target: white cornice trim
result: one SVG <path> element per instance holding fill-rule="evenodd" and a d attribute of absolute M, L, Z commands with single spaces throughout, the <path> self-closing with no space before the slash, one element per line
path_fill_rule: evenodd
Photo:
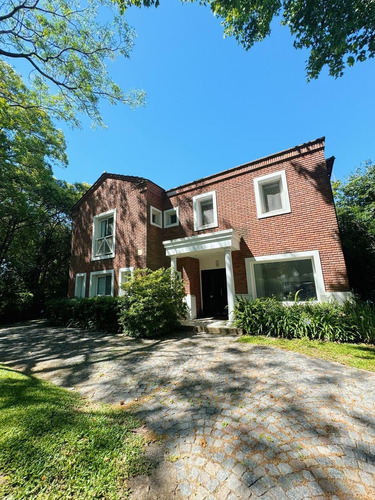
<path fill-rule="evenodd" d="M 167 256 L 179 256 L 191 254 L 198 252 L 200 252 L 222 249 L 240 250 L 240 237 L 234 229 L 229 229 L 227 230 L 219 231 L 192 236 L 178 239 L 164 241 L 163 244 L 165 248 Z"/>

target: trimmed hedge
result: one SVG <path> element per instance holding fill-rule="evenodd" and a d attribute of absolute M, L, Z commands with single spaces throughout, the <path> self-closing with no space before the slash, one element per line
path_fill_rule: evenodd
<path fill-rule="evenodd" d="M 71 327 L 75 327 L 93 330 L 100 330 L 116 333 L 122 330 L 118 321 L 119 310 L 123 302 L 122 297 L 112 297 L 102 296 L 104 297 L 82 298 L 76 298 L 70 299 L 66 298 L 54 299 L 46 303 L 46 315 L 50 323 L 57 326 Z"/>
<path fill-rule="evenodd" d="M 122 297 L 111 297 L 77 298 L 71 299 L 65 298 L 50 300 L 46 306 L 46 315 L 50 323 L 57 326 L 73 327 L 117 333 L 122 332 L 134 337 L 156 337 L 173 332 L 180 324 L 180 318 L 186 316 L 187 309 L 183 284 L 177 273 L 172 277 L 170 269 L 161 268 L 155 271 L 144 269 L 134 271 L 134 278 L 123 285 L 126 294 Z"/>
<path fill-rule="evenodd" d="M 320 340 L 340 342 L 364 343 L 375 344 L 375 307 L 373 303 L 356 300 L 346 301 L 342 306 L 335 302 L 331 303 L 295 303 L 291 305 L 285 305 L 273 298 L 250 300 L 240 297 L 237 302 L 234 313 L 234 321 L 237 326 L 243 329 L 245 333 L 252 335 L 263 335 L 290 339 L 297 338 L 308 338 L 312 340 Z"/>

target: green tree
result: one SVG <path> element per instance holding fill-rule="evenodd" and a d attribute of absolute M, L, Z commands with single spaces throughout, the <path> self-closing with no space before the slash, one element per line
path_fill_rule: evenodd
<path fill-rule="evenodd" d="M 79 184 L 72 186 L 53 177 L 52 167 L 64 167 L 67 163 L 64 135 L 54 127 L 48 115 L 35 104 L 34 93 L 26 88 L 21 78 L 9 65 L 0 61 L 0 89 L 11 92 L 24 106 L 13 106 L 6 98 L 0 97 L 0 303 L 0 316 L 5 314 L 7 310 L 19 311 L 27 307 L 39 307 L 50 287 L 50 295 L 52 290 L 51 283 L 55 280 L 54 290 L 58 290 L 62 281 L 67 279 L 67 265 L 70 249 L 70 209 L 83 192 L 89 186 Z"/>
<path fill-rule="evenodd" d="M 142 104 L 144 100 L 144 92 L 138 91 L 123 92 L 117 84 L 113 82 L 107 70 L 107 61 L 114 61 L 118 55 L 128 58 L 132 48 L 135 34 L 111 0 L 4 0 L 0 5 L 0 57 L 15 61 L 20 60 L 27 61 L 31 70 L 30 83 L 34 91 L 34 105 L 61 119 L 68 121 L 75 125 L 80 124 L 76 113 L 83 113 L 89 116 L 95 124 L 104 125 L 99 110 L 99 103 L 103 98 L 113 104 L 120 102 L 133 106 Z M 25 102 L 19 100 L 19 94 L 14 95 L 11 90 L 2 86 L 0 96 L 6 99 L 11 105 L 25 106 Z"/>
<path fill-rule="evenodd" d="M 365 298 L 375 298 L 375 165 L 368 162 L 361 167 L 357 169 L 355 173 L 351 174 L 345 183 L 338 181 L 333 183 L 334 194 L 344 254 L 346 260 L 350 284 L 356 291 Z"/>
<path fill-rule="evenodd" d="M 351 66 L 355 63 L 375 56 L 375 4 L 373 0 L 182 0 L 185 1 L 199 1 L 200 4 L 209 6 L 214 14 L 221 19 L 225 35 L 234 36 L 243 47 L 247 50 L 253 46 L 255 42 L 261 41 L 271 34 L 271 24 L 274 19 L 280 19 L 282 25 L 288 26 L 295 39 L 294 48 L 307 48 L 310 52 L 306 68 L 308 79 L 317 78 L 323 67 L 328 66 L 330 75 L 337 77 L 342 75 L 346 66 Z M 160 0 L 116 0 L 123 12 L 130 5 L 158 6 Z"/>

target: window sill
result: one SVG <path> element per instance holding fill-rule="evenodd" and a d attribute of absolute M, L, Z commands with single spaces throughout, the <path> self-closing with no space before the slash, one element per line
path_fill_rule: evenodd
<path fill-rule="evenodd" d="M 205 226 L 195 227 L 194 230 L 196 231 L 200 231 L 208 229 L 210 229 L 218 227 L 218 224 L 214 223 L 213 224 L 203 225 Z"/>
<path fill-rule="evenodd" d="M 291 213 L 291 210 L 289 209 L 284 209 L 280 210 L 274 211 L 258 215 L 258 219 L 260 219 L 272 217 L 286 214 Z"/>
<path fill-rule="evenodd" d="M 91 261 L 94 261 L 108 259 L 113 259 L 115 256 L 114 252 L 113 254 L 106 255 L 102 256 L 91 257 Z"/>

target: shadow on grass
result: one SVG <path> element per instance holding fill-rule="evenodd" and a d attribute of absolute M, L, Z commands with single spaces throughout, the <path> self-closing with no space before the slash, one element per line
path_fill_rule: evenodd
<path fill-rule="evenodd" d="M 71 497 L 82 498 L 119 498 L 119 490 L 126 496 L 126 479 L 134 475 L 143 473 L 149 469 L 143 453 L 143 439 L 131 432 L 140 425 L 138 419 L 122 410 L 98 404 L 86 404 L 77 394 L 6 368 L 0 368 L 0 447 L 2 451 L 0 458 L 0 470 L 4 480 L 0 484 L 0 497 L 24 498 L 44 496 L 51 498 Z"/>

